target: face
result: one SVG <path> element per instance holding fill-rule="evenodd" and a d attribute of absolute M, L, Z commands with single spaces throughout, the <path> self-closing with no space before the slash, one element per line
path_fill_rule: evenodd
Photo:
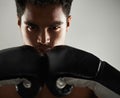
<path fill-rule="evenodd" d="M 29 45 L 35 47 L 39 52 L 43 52 L 43 53 L 47 51 L 55 46 L 59 45 L 63 45 L 65 40 L 66 32 L 68 32 L 68 29 L 70 25 L 71 17 L 66 17 L 66 16 L 63 11 L 61 6 L 57 5 L 39 6 L 34 5 L 30 4 L 27 4 L 24 12 L 20 20 L 18 17 L 18 24 L 22 33 L 23 40 L 25 45 Z"/>

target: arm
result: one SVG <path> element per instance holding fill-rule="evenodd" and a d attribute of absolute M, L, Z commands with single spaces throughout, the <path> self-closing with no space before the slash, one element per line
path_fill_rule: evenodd
<path fill-rule="evenodd" d="M 42 76 L 45 75 L 44 70 L 46 70 L 47 62 L 47 61 L 46 57 L 40 56 L 36 50 L 33 47 L 29 46 L 20 46 L 18 47 L 14 47 L 7 49 L 1 50 L 0 53 L 0 86 L 7 85 L 16 85 L 18 93 L 24 98 L 33 98 L 38 92 L 42 86 L 43 85 L 42 81 L 44 77 Z M 46 66 L 43 65 L 45 64 Z"/>
<path fill-rule="evenodd" d="M 120 80 L 120 72 L 107 63 L 103 61 L 102 61 L 97 57 L 90 53 L 86 52 L 82 50 L 77 49 L 67 46 L 58 46 L 49 52 L 48 51 L 49 64 L 50 62 L 49 71 L 49 76 L 47 80 L 46 81 L 48 87 L 51 91 L 54 94 L 58 96 L 63 96 L 69 94 L 71 94 L 70 93 L 72 89 L 72 85 L 82 87 L 87 87 L 91 89 L 95 92 L 98 97 L 103 98 L 120 98 L 120 84 L 119 86 Z M 47 82 L 48 81 L 50 82 Z"/>

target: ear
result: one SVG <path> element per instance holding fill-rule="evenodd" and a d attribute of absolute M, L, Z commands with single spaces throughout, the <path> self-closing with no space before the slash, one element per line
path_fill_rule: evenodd
<path fill-rule="evenodd" d="M 68 30 L 70 26 L 72 18 L 71 15 L 67 17 L 67 27 L 66 31 L 68 32 Z"/>
<path fill-rule="evenodd" d="M 21 27 L 21 21 L 20 17 L 17 16 L 17 21 L 18 27 Z"/>

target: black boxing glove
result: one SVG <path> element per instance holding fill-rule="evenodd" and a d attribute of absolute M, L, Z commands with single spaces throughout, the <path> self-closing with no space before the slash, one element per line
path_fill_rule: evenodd
<path fill-rule="evenodd" d="M 103 98 L 120 98 L 120 72 L 116 69 L 111 66 L 107 63 L 103 61 L 102 61 L 97 57 L 90 53 L 86 52 L 82 50 L 76 49 L 72 47 L 66 46 L 57 46 L 47 53 L 49 60 L 49 74 L 47 80 L 46 78 L 46 83 L 49 89 L 54 95 L 59 96 L 63 96 L 69 94 L 72 90 L 72 86 L 83 87 L 87 87 L 93 90 L 98 97 Z"/>
<path fill-rule="evenodd" d="M 40 55 L 34 48 L 30 46 L 25 45 L 23 46 L 16 47 L 5 49 L 0 51 L 0 86 L 12 84 L 16 85 L 19 94 L 24 98 L 32 98 L 36 95 L 40 88 L 43 84 L 43 79 L 45 75 L 44 71 L 46 70 L 47 62 L 48 62 L 45 56 L 40 56 Z"/>

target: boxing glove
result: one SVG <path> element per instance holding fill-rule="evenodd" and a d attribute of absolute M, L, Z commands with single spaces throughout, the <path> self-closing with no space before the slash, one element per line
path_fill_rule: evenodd
<path fill-rule="evenodd" d="M 43 84 L 44 77 L 45 75 L 44 70 L 45 72 L 46 68 L 48 62 L 45 56 L 41 56 L 33 47 L 25 45 L 17 47 L 14 47 L 10 48 L 1 50 L 0 53 L 0 86 L 12 84 L 16 85 L 18 92 L 23 98 L 32 98 L 36 95 L 40 88 Z"/>
<path fill-rule="evenodd" d="M 120 98 L 120 72 L 116 69 L 107 63 L 103 61 L 102 62 L 99 58 L 92 54 L 88 52 L 81 50 L 68 46 L 62 45 L 64 46 L 57 46 L 47 53 L 49 61 L 49 74 L 46 80 L 46 82 L 47 86 L 52 93 L 57 96 L 64 96 L 70 94 L 74 86 L 81 87 L 87 87 L 93 90 L 98 97 L 103 98 Z"/>

